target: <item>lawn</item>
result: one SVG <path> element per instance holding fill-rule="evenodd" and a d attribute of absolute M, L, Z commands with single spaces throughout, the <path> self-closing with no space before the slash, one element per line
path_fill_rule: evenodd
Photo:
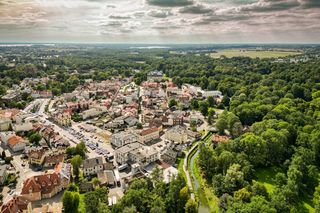
<path fill-rule="evenodd" d="M 271 167 L 267 168 L 263 168 L 259 169 L 256 170 L 256 174 L 257 178 L 256 181 L 262 184 L 266 187 L 268 193 L 271 194 L 273 191 L 275 187 L 275 177 L 278 172 L 281 172 L 281 169 L 277 167 Z"/>
<path fill-rule="evenodd" d="M 240 49 L 226 49 L 224 50 L 220 50 L 215 53 L 211 53 L 211 57 L 215 58 L 219 58 L 224 55 L 225 56 L 228 58 L 237 57 L 243 57 L 258 58 L 256 57 L 263 58 L 273 58 L 284 57 L 294 55 L 298 55 L 302 53 L 297 51 L 291 50 L 260 50 Z"/>
<path fill-rule="evenodd" d="M 257 175 L 256 181 L 262 184 L 266 187 L 268 193 L 271 194 L 275 188 L 275 177 L 278 172 L 282 172 L 280 168 L 276 167 L 268 167 L 270 168 L 265 168 L 257 169 L 256 172 L 256 177 Z M 305 196 L 301 198 L 301 200 L 297 206 L 298 209 L 300 213 L 314 212 L 313 204 L 312 203 L 312 196 Z"/>

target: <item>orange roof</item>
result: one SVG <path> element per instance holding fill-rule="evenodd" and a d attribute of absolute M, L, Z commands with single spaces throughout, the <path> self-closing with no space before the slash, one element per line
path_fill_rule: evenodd
<path fill-rule="evenodd" d="M 16 136 L 12 136 L 8 139 L 8 143 L 10 146 L 14 146 L 19 143 L 24 142 L 24 139 L 22 137 L 18 136 L 14 135 Z"/>
<path fill-rule="evenodd" d="M 228 136 L 214 135 L 213 135 L 211 139 L 212 139 L 213 142 L 225 142 L 229 140 L 229 137 Z"/>

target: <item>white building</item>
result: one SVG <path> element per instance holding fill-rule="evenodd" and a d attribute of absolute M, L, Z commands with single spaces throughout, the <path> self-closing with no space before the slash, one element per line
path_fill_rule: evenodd
<path fill-rule="evenodd" d="M 169 140 L 174 142 L 183 143 L 187 142 L 188 138 L 188 132 L 185 127 L 178 125 L 171 128 L 167 131 L 166 131 L 165 135 L 165 139 Z"/>
<path fill-rule="evenodd" d="M 143 145 L 137 142 L 135 143 L 128 144 L 120 148 L 115 150 L 115 158 L 116 162 L 120 164 L 124 164 L 128 162 L 130 159 L 129 153 L 133 152 L 133 151 L 138 149 Z"/>
<path fill-rule="evenodd" d="M 134 150 L 133 151 L 129 153 L 129 159 L 133 162 L 137 163 L 142 167 L 144 167 L 153 162 L 154 162 L 159 159 L 158 151 L 153 147 L 152 147 L 143 146 L 138 149 Z"/>
<path fill-rule="evenodd" d="M 13 126 L 13 130 L 16 132 L 25 132 L 29 131 L 33 129 L 33 126 L 31 122 L 25 122 L 27 123 L 23 123 L 15 124 Z"/>
<path fill-rule="evenodd" d="M 121 147 L 127 144 L 128 144 L 132 143 L 137 142 L 137 137 L 133 134 L 129 132 L 118 132 L 120 133 L 116 133 L 111 136 L 111 144 L 117 147 Z"/>

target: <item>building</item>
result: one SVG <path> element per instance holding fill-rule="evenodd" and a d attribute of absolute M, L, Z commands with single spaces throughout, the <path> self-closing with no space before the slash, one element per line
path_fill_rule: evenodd
<path fill-rule="evenodd" d="M 2 205 L 0 209 L 0 213 L 20 213 L 27 212 L 27 210 L 30 205 L 30 201 L 20 196 L 16 196 L 16 195 L 11 199 L 6 203 L 7 204 Z"/>
<path fill-rule="evenodd" d="M 22 123 L 19 123 L 13 124 L 12 129 L 16 132 L 24 132 L 31 131 L 33 128 L 33 124 L 30 122 L 26 122 Z"/>
<path fill-rule="evenodd" d="M 176 126 L 175 126 L 166 131 L 165 135 L 165 139 L 175 142 L 180 143 L 186 143 L 188 139 L 188 132 L 186 128 L 182 126 L 178 125 Z"/>
<path fill-rule="evenodd" d="M 156 139 L 159 139 L 160 137 L 160 133 L 159 128 L 155 127 L 152 127 L 141 131 L 138 135 L 138 141 L 141 143 L 146 143 Z"/>
<path fill-rule="evenodd" d="M 8 140 L 8 145 L 11 149 L 14 152 L 23 151 L 25 148 L 28 142 L 28 141 L 19 136 L 18 136 L 14 135 L 16 136 L 11 136 Z"/>
<path fill-rule="evenodd" d="M 0 131 L 8 131 L 10 128 L 12 124 L 12 120 L 9 118 L 0 118 Z"/>
<path fill-rule="evenodd" d="M 115 158 L 116 162 L 120 164 L 124 164 L 128 162 L 130 159 L 129 153 L 140 148 L 143 145 L 135 141 L 135 143 L 128 144 L 115 150 Z"/>
<path fill-rule="evenodd" d="M 3 185 L 6 179 L 7 174 L 7 170 L 6 165 L 0 165 L 0 185 Z"/>
<path fill-rule="evenodd" d="M 45 150 L 45 149 L 41 147 L 42 148 L 32 148 L 28 150 L 28 160 L 29 164 L 36 166 L 47 167 L 53 167 L 60 163 L 64 161 L 65 149 L 51 149 Z"/>
<path fill-rule="evenodd" d="M 116 147 L 121 147 L 128 144 L 132 143 L 137 142 L 137 136 L 129 132 L 118 132 L 120 133 L 116 133 L 111 136 L 111 144 Z"/>
<path fill-rule="evenodd" d="M 82 112 L 82 118 L 85 120 L 86 119 L 95 117 L 100 115 L 106 112 L 107 112 L 107 108 L 105 107 L 96 107 L 89 109 Z"/>
<path fill-rule="evenodd" d="M 157 81 L 161 81 L 163 77 L 163 73 L 161 71 L 155 70 L 156 71 L 152 71 L 147 74 L 147 79 L 150 80 Z"/>
<path fill-rule="evenodd" d="M 33 176 L 27 179 L 23 184 L 21 195 L 22 197 L 27 199 L 31 201 L 38 201 L 44 199 L 50 198 L 54 196 L 61 191 L 67 187 L 69 185 L 64 185 L 60 174 L 54 171 L 50 171 L 44 173 L 40 175 Z"/>
<path fill-rule="evenodd" d="M 0 138 L 2 143 L 6 146 L 8 145 L 8 139 L 12 137 L 13 136 L 15 136 L 15 132 L 11 131 L 8 131 L 4 132 L 0 132 Z"/>
<path fill-rule="evenodd" d="M 140 165 L 142 168 L 153 162 L 154 162 L 159 159 L 158 154 L 158 152 L 155 148 L 151 147 L 143 146 L 138 149 L 134 150 L 129 153 L 129 160 Z"/>
<path fill-rule="evenodd" d="M 114 174 L 112 170 L 107 170 L 105 171 L 101 171 L 97 173 L 97 178 L 99 179 L 100 183 L 101 186 L 105 186 L 112 187 L 116 186 L 116 179 Z"/>
<path fill-rule="evenodd" d="M 97 158 L 93 158 L 84 160 L 83 165 L 83 171 L 85 176 L 94 175 L 95 175 L 99 172 L 104 170 L 104 167 L 105 163 L 106 163 L 104 158 L 100 157 L 95 157 Z"/>

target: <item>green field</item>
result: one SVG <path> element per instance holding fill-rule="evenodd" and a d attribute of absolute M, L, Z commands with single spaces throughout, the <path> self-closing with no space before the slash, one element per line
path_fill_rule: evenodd
<path fill-rule="evenodd" d="M 216 52 L 218 53 L 211 53 L 211 57 L 215 58 L 219 58 L 222 56 L 224 56 L 228 58 L 237 57 L 241 57 L 260 58 L 272 58 L 285 57 L 287 56 L 298 55 L 302 53 L 294 50 L 260 50 L 240 49 L 226 49 L 224 50 L 220 50 Z"/>

